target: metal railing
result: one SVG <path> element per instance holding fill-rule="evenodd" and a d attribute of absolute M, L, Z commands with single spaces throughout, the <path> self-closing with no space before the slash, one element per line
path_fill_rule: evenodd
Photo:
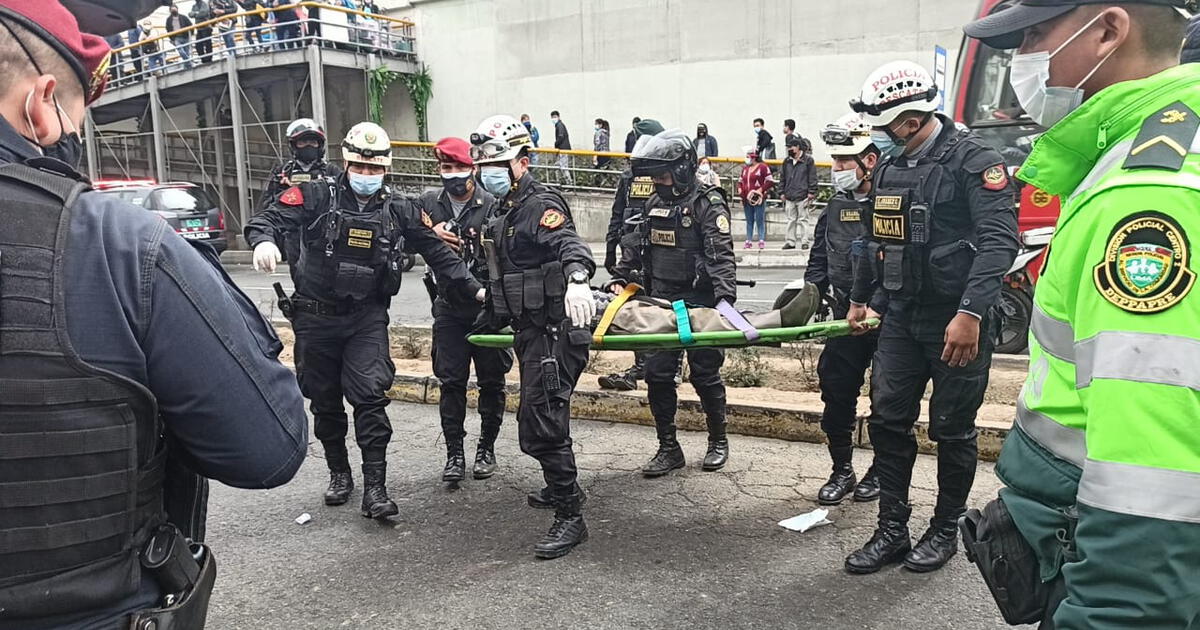
<path fill-rule="evenodd" d="M 580 150 L 561 150 L 549 148 L 535 148 L 531 156 L 531 166 L 538 180 L 566 191 L 610 195 L 615 194 L 621 173 L 628 168 L 630 154 L 619 152 L 600 152 Z M 433 142 L 393 141 L 392 178 L 395 183 L 410 191 L 440 185 L 437 162 L 432 153 Z M 744 159 L 729 157 L 708 157 L 709 161 L 729 199 L 733 201 L 738 200 L 737 187 Z M 818 202 L 824 203 L 833 193 L 830 177 L 830 162 L 817 162 L 819 185 Z M 768 206 L 779 206 L 778 191 L 774 188 L 768 199 Z M 766 160 L 767 164 L 777 171 L 782 164 L 782 160 Z"/>
<path fill-rule="evenodd" d="M 300 2 L 279 7 L 244 11 L 203 21 L 183 29 L 157 34 L 132 44 L 114 48 L 110 62 L 110 87 L 121 87 L 141 81 L 153 74 L 163 75 L 208 63 L 217 58 L 299 48 L 314 45 L 329 48 L 415 59 L 414 23 L 408 21 L 317 2 Z M 302 9 L 309 13 L 303 19 L 274 21 L 277 11 Z"/>

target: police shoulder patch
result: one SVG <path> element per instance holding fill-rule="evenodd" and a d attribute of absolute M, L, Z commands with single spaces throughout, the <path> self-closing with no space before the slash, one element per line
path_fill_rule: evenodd
<path fill-rule="evenodd" d="M 998 164 L 985 169 L 982 174 L 983 188 L 988 190 L 997 191 L 1004 190 L 1008 184 L 1008 175 L 1006 170 L 1004 164 Z"/>
<path fill-rule="evenodd" d="M 1185 299 L 1195 283 L 1196 275 L 1190 268 L 1190 244 L 1181 226 L 1167 214 L 1153 211 L 1145 211 L 1130 215 L 1121 220 L 1111 234 L 1105 247 L 1103 260 L 1093 267 L 1094 284 L 1103 298 L 1121 310 L 1136 314 L 1154 314 L 1168 309 Z"/>
<path fill-rule="evenodd" d="M 304 196 L 299 186 L 293 186 L 282 193 L 279 198 L 280 203 L 291 206 L 300 206 L 304 204 Z"/>
<path fill-rule="evenodd" d="M 432 228 L 433 224 L 432 220 L 428 213 L 424 210 L 421 210 L 421 220 L 424 225 L 428 228 Z"/>
<path fill-rule="evenodd" d="M 551 208 L 546 210 L 542 216 L 539 224 L 543 227 L 552 230 L 556 229 L 562 226 L 565 221 L 565 218 L 563 214 L 557 210 Z"/>
<path fill-rule="evenodd" d="M 715 221 L 720 234 L 730 234 L 730 221 L 728 216 L 724 213 L 720 213 Z"/>

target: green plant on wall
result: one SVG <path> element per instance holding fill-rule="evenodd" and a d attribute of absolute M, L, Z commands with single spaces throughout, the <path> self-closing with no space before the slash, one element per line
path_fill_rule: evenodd
<path fill-rule="evenodd" d="M 368 115 L 370 120 L 378 124 L 383 124 L 383 99 L 390 85 L 401 75 L 384 67 L 379 67 L 367 72 L 368 84 Z"/>
<path fill-rule="evenodd" d="M 433 80 L 428 68 L 424 63 L 416 73 L 404 75 L 403 79 L 414 108 L 418 129 L 419 140 L 423 142 L 428 141 L 427 122 L 427 107 L 432 94 Z"/>

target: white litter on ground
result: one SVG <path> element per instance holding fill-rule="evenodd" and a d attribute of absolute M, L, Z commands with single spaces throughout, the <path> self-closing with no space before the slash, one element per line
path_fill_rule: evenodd
<path fill-rule="evenodd" d="M 828 518 L 829 511 L 825 509 L 817 509 L 810 512 L 792 517 L 778 522 L 779 525 L 792 531 L 805 532 L 812 528 L 833 523 Z"/>

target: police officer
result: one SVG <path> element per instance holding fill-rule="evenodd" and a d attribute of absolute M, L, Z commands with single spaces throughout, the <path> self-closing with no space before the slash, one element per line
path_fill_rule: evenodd
<path fill-rule="evenodd" d="M 1200 449 L 1197 347 L 1200 342 L 1200 294 L 1194 285 L 1200 266 L 1192 249 L 1200 234 L 1200 192 L 1195 183 L 1200 173 L 1200 78 L 1193 65 L 1179 66 L 1177 57 L 1185 21 L 1176 9 L 1197 7 L 1193 2 L 1024 0 L 966 27 L 966 33 L 997 49 L 1015 49 L 1011 80 L 1016 97 L 1031 119 L 1046 129 L 1017 175 L 1027 183 L 1063 200 L 1061 215 L 1036 292 L 1029 351 L 1030 374 L 1018 399 L 1015 425 L 1005 442 L 995 471 L 1007 486 L 986 510 L 987 529 L 999 537 L 1014 529 L 1037 560 L 1033 567 L 1010 566 L 1013 575 L 1032 575 L 1052 588 L 1013 592 L 1006 603 L 1037 607 L 1022 622 L 1042 621 L 1042 628 L 1113 630 L 1117 628 L 1195 629 L 1200 616 Z"/>
<path fill-rule="evenodd" d="M 860 329 L 877 285 L 890 296 L 872 369 L 870 433 L 881 490 L 879 525 L 871 540 L 845 560 L 849 572 L 870 573 L 900 559 L 909 570 L 921 572 L 940 569 L 957 551 L 956 520 L 963 514 L 977 465 L 977 434 L 974 421 L 986 389 L 993 345 L 990 310 L 999 295 L 1001 279 L 1016 256 L 1016 203 L 1002 157 L 971 132 L 957 127 L 949 118 L 937 113 L 938 88 L 925 68 L 907 61 L 887 63 L 870 75 L 852 106 L 873 127 L 871 137 L 884 158 L 874 175 L 871 203 L 862 214 L 868 259 L 876 264 L 857 268 L 847 320 Z M 907 523 L 911 512 L 908 495 L 917 446 L 913 431 L 927 383 L 932 378 L 929 436 L 938 444 L 938 494 L 931 525 L 912 548 Z"/>
<path fill-rule="evenodd" d="M 630 169 L 622 173 L 614 199 L 606 236 L 606 246 L 605 269 L 612 275 L 617 263 L 618 246 L 624 251 L 638 248 L 637 226 L 642 220 L 642 209 L 654 190 L 653 183 L 648 176 L 634 176 Z M 598 383 L 601 388 L 628 392 L 637 388 L 637 381 L 643 377 L 646 352 L 635 352 L 633 365 L 625 371 L 599 377 Z M 662 125 L 654 119 L 643 119 L 633 124 L 637 137 L 654 135 L 663 131 Z"/>
<path fill-rule="evenodd" d="M 277 359 L 282 344 L 251 302 L 223 276 L 211 246 L 182 240 L 156 215 L 96 191 L 78 171 L 85 106 L 102 92 L 109 48 L 101 37 L 80 33 L 76 18 L 57 2 L 0 1 L 0 199 L 0 396 L 0 628 L 86 627 L 91 628 L 202 627 L 215 574 L 213 555 L 203 543 L 207 492 L 205 476 L 241 488 L 275 487 L 287 482 L 303 462 L 307 443 L 307 423 L 294 377 Z M 155 562 L 143 551 L 153 539 L 155 548 L 176 550 Z M 120 15 L 132 2 L 104 15 Z M 124 13 L 130 23 L 142 15 Z"/>
<path fill-rule="evenodd" d="M 362 515 L 381 519 L 399 512 L 386 492 L 386 448 L 392 433 L 386 409 L 394 372 L 388 345 L 388 306 L 399 288 L 401 249 L 409 247 L 422 254 L 449 291 L 482 300 L 482 287 L 471 277 L 461 259 L 433 233 L 430 217 L 382 184 L 390 162 L 390 140 L 382 127 L 365 121 L 352 127 L 341 144 L 346 171 L 337 181 L 313 180 L 286 189 L 268 209 L 252 218 L 245 227 L 245 239 L 254 249 L 254 268 L 271 273 L 280 259 L 278 244 L 289 230 L 298 232 L 302 238 L 295 295 L 285 303 L 284 310 L 293 310 L 292 322 L 296 337 L 297 374 L 303 392 L 311 402 L 316 436 L 323 444 L 331 481 L 323 499 L 328 506 L 345 504 L 354 486 L 345 441 L 348 424 L 342 397 L 353 406 L 356 439 L 362 453 L 363 484 Z"/>
<path fill-rule="evenodd" d="M 806 284 L 816 285 L 822 294 L 833 293 L 833 319 L 845 319 L 850 307 L 849 295 L 853 285 L 855 267 L 862 264 L 864 244 L 861 217 L 866 208 L 871 190 L 871 177 L 880 155 L 870 138 L 870 128 L 858 114 L 850 114 L 822 129 L 821 137 L 833 162 L 831 176 L 835 192 L 818 218 L 811 255 L 804 276 Z M 825 341 L 817 369 L 824 408 L 821 426 L 826 435 L 833 466 L 832 476 L 818 492 L 818 502 L 823 505 L 838 505 L 852 492 L 855 501 L 872 501 L 879 496 L 879 483 L 873 466 L 859 482 L 854 471 L 852 460 L 857 401 L 878 340 L 877 330 L 862 335 L 832 338 Z M 868 307 L 868 317 L 880 317 L 886 310 L 886 292 L 877 288 Z"/>
<path fill-rule="evenodd" d="M 534 547 L 535 556 L 546 559 L 562 557 L 589 535 L 580 510 L 585 497 L 578 483 L 569 425 L 571 396 L 588 359 L 591 333 L 588 327 L 596 311 L 588 281 L 595 269 L 589 248 L 575 230 L 569 209 L 563 196 L 535 180 L 529 169 L 529 155 L 532 145 L 528 130 L 512 116 L 498 115 L 485 119 L 471 137 L 473 161 L 480 166 L 481 185 L 500 199 L 500 205 L 486 232 L 490 285 L 490 316 L 494 326 L 508 321 L 514 330 L 514 345 L 520 370 L 521 394 L 517 418 L 521 450 L 541 463 L 546 487 L 527 496 L 531 507 L 556 508 L 554 524 Z"/>
<path fill-rule="evenodd" d="M 474 479 L 486 479 L 493 475 L 496 467 L 494 447 L 502 422 L 505 408 L 505 376 L 512 366 L 512 355 L 506 350 L 484 348 L 467 343 L 466 338 L 474 328 L 482 306 L 473 299 L 465 300 L 450 291 L 443 291 L 435 285 L 432 359 L 434 373 L 440 383 L 439 405 L 444 436 L 447 448 L 447 460 L 443 473 L 442 481 L 453 483 L 464 480 L 466 465 L 464 447 L 467 385 L 471 363 L 474 362 L 479 389 L 478 410 L 482 421 L 473 470 Z M 473 276 L 484 286 L 489 281 L 486 261 L 481 242 L 483 231 L 496 206 L 495 196 L 475 184 L 475 171 L 468 142 L 459 138 L 443 138 L 433 147 L 443 185 L 441 190 L 429 191 L 420 197 L 420 205 L 432 220 L 435 232 L 462 256 Z"/>
<path fill-rule="evenodd" d="M 731 309 L 736 297 L 736 267 L 730 233 L 729 211 L 721 188 L 700 186 L 696 183 L 696 155 L 690 139 L 678 129 L 640 138 L 631 157 L 633 175 L 651 177 L 656 191 L 645 204 L 645 221 L 640 224 L 641 251 L 637 257 L 624 257 L 616 269 L 617 286 L 632 279 L 638 271 L 648 284 L 650 296 L 711 307 Z M 659 477 L 685 465 L 684 453 L 676 438 L 677 385 L 674 379 L 683 350 L 654 352 L 646 359 L 646 377 L 649 403 L 654 416 L 659 443 L 658 452 L 641 470 L 646 477 Z M 724 361 L 723 349 L 706 347 L 686 350 L 691 380 L 705 412 L 709 435 L 708 448 L 702 464 L 704 471 L 715 471 L 725 466 L 730 448 L 726 435 L 726 391 L 719 371 Z"/>
<path fill-rule="evenodd" d="M 325 161 L 326 137 L 324 130 L 313 119 L 302 118 L 291 121 L 286 130 L 286 134 L 292 153 L 292 158 L 274 167 L 268 177 L 256 208 L 256 213 L 266 210 L 277 198 L 280 193 L 290 187 L 305 182 L 326 177 L 336 180 L 341 174 L 341 168 Z M 289 272 L 294 283 L 296 279 L 295 268 L 299 258 L 300 238 L 298 234 L 286 234 L 283 248 L 284 258 L 289 264 Z"/>

